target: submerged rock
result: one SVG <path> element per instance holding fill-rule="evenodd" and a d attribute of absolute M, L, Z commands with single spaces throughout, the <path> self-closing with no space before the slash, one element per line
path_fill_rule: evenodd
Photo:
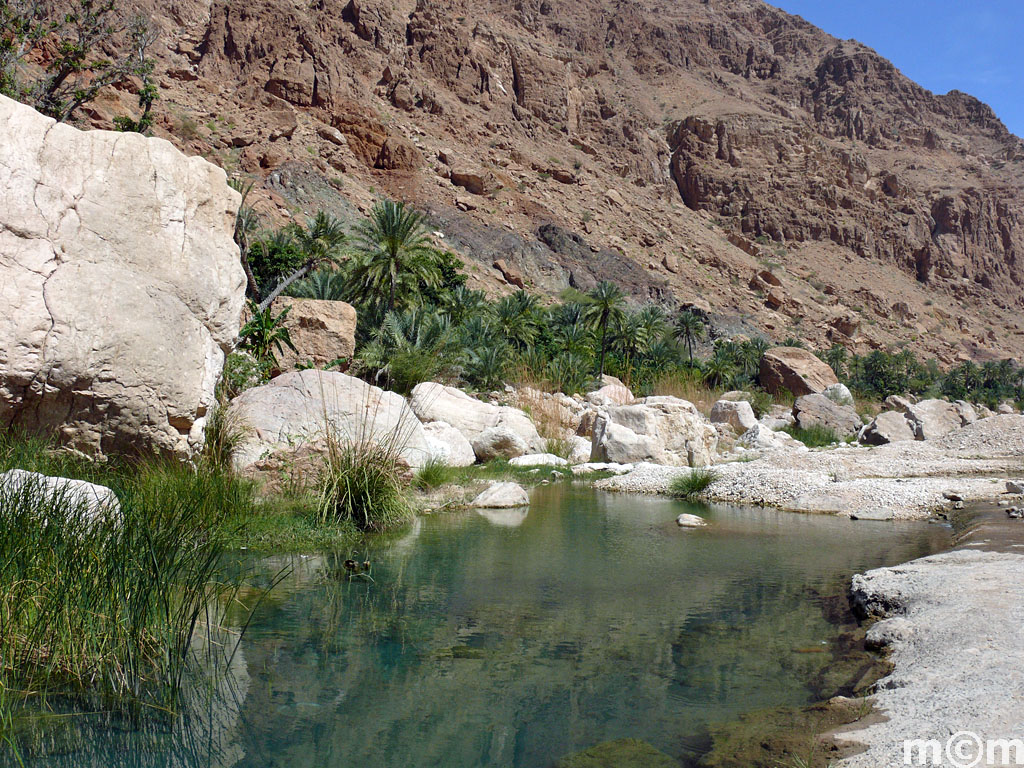
<path fill-rule="evenodd" d="M 556 768 L 678 768 L 678 763 L 646 742 L 632 738 L 624 738 L 602 743 L 561 759 L 555 764 Z"/>
<path fill-rule="evenodd" d="M 676 523 L 681 527 L 692 528 L 703 527 L 707 525 L 707 522 L 701 517 L 696 515 L 685 513 L 681 513 L 676 519 Z"/>

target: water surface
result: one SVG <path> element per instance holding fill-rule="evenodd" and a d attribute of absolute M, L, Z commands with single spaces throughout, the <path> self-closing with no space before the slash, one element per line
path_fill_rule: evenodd
<path fill-rule="evenodd" d="M 921 523 L 878 523 L 737 507 L 696 508 L 664 499 L 604 494 L 565 484 L 536 489 L 529 512 L 467 512 L 422 518 L 400 536 L 375 541 L 359 554 L 372 562 L 372 580 L 346 578 L 341 555 L 257 560 L 258 577 L 267 582 L 286 565 L 292 571 L 260 606 L 234 660 L 231 685 L 221 684 L 214 702 L 167 728 L 94 727 L 80 720 L 72 735 L 46 743 L 26 765 L 110 768 L 114 766 L 275 768 L 548 766 L 561 756 L 613 738 L 636 737 L 677 758 L 701 750 L 706 726 L 765 706 L 806 704 L 814 697 L 808 684 L 829 660 L 828 645 L 842 630 L 825 617 L 853 573 L 927 554 L 948 545 L 947 531 Z M 704 530 L 679 530 L 673 520 L 680 511 L 699 511 L 712 523 Z"/>

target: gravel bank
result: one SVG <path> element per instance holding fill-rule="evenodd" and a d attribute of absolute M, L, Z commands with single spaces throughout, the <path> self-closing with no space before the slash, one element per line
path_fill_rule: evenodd
<path fill-rule="evenodd" d="M 966 730 L 983 739 L 1024 739 L 1024 577 L 1024 554 L 956 550 L 894 567 L 874 570 L 853 579 L 853 604 L 868 614 L 887 617 L 870 628 L 867 641 L 890 648 L 895 671 L 879 682 L 874 703 L 887 720 L 837 734 L 838 738 L 867 746 L 865 752 L 839 762 L 840 768 L 893 768 L 904 765 L 904 739 L 935 739 L 944 747 L 952 735 Z M 1009 765 L 1015 762 L 989 762 L 985 756 L 975 765 Z"/>
<path fill-rule="evenodd" d="M 873 519 L 910 519 L 926 517 L 938 509 L 949 508 L 952 502 L 943 495 L 952 489 L 967 502 L 991 499 L 1005 493 L 1005 479 L 1019 477 L 1024 469 L 1024 415 L 1003 415 L 987 418 L 933 441 L 909 441 L 872 448 L 853 446 L 811 451 L 785 449 L 774 451 L 755 460 L 725 463 L 715 466 L 720 478 L 706 492 L 708 500 L 744 504 L 761 504 L 797 511 L 831 513 Z M 639 464 L 628 474 L 599 481 L 595 486 L 604 490 L 664 494 L 673 478 L 690 470 L 650 464 Z"/>

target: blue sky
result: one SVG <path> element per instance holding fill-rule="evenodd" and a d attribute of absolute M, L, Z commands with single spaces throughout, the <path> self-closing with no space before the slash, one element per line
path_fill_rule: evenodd
<path fill-rule="evenodd" d="M 772 4 L 805 19 L 840 39 L 853 38 L 875 49 L 909 77 L 931 91 L 941 94 L 957 89 L 975 96 L 991 106 L 1010 130 L 1019 136 L 1024 135 L 1024 0 L 847 0 L 767 0 Z"/>

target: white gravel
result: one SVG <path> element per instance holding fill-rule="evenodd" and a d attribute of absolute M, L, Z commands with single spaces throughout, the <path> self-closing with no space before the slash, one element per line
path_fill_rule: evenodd
<path fill-rule="evenodd" d="M 936 510 L 953 506 L 942 494 L 953 489 L 967 502 L 994 498 L 1004 492 L 1006 478 L 1020 476 L 1024 451 L 1024 415 L 1000 415 L 985 419 L 933 441 L 908 441 L 873 448 L 850 446 L 810 451 L 784 449 L 771 452 L 755 460 L 724 463 L 714 467 L 719 477 L 705 493 L 707 500 L 747 504 L 760 504 L 798 511 L 829 513 L 877 519 L 910 519 L 927 517 Z M 689 469 L 638 463 L 631 473 L 597 482 L 596 486 L 604 490 L 664 494 L 673 478 Z"/>
<path fill-rule="evenodd" d="M 867 747 L 866 751 L 841 761 L 838 768 L 893 768 L 904 765 L 904 739 L 935 739 L 944 747 L 952 735 L 966 731 L 982 739 L 1024 739 L 1024 578 L 1024 555 L 958 550 L 853 577 L 853 601 L 874 616 L 893 616 L 871 627 L 868 639 L 889 646 L 895 666 L 893 673 L 879 682 L 875 703 L 887 720 L 836 735 Z M 987 755 L 973 765 L 1008 765 L 1020 763 L 987 760 Z"/>

